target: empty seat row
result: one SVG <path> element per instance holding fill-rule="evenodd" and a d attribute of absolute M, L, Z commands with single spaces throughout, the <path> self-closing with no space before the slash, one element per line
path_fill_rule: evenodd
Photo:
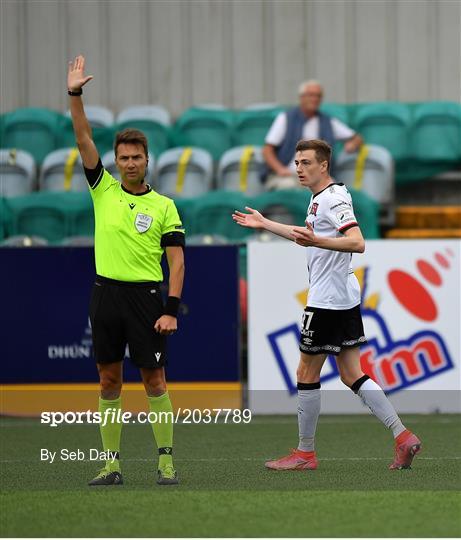
<path fill-rule="evenodd" d="M 27 151 L 32 154 L 37 164 L 41 165 L 46 156 L 54 150 L 62 148 L 75 147 L 76 143 L 71 118 L 45 109 L 21 109 L 5 115 L 1 121 L 0 130 L 1 148 L 16 148 Z M 161 124 L 147 120 L 136 120 L 109 126 L 101 126 L 96 123 L 92 128 L 94 141 L 101 155 L 112 149 L 116 132 L 128 127 L 135 127 L 144 131 L 148 139 L 151 152 L 156 155 L 170 146 L 169 129 Z"/>
<path fill-rule="evenodd" d="M 204 149 L 191 147 L 172 148 L 161 154 L 158 160 L 151 156 L 147 173 L 147 182 L 154 186 L 163 194 L 174 197 L 185 197 L 196 196 L 213 189 L 214 164 L 211 155 Z M 231 149 L 221 158 L 218 169 L 218 187 L 223 189 L 259 193 L 263 188 L 260 177 L 263 160 L 261 148 L 250 146 Z M 38 191 L 87 191 L 88 188 L 80 155 L 76 148 L 65 148 L 54 151 L 44 158 L 38 179 Z M 14 149 L 2 149 L 0 153 L 0 194 L 4 197 L 13 197 L 26 194 L 35 190 L 37 168 L 31 155 L 27 152 Z M 102 156 L 103 165 L 115 178 L 120 179 L 113 150 Z"/>
<path fill-rule="evenodd" d="M 109 124 L 111 112 L 101 107 L 86 106 L 92 126 L 93 138 L 101 155 L 112 149 L 116 132 L 129 127 L 141 130 L 146 135 L 150 153 L 156 157 L 170 147 L 183 146 L 194 146 L 206 149 L 216 162 L 226 150 L 234 146 L 249 144 L 260 144 L 280 108 L 264 110 L 242 111 L 235 116 L 233 110 L 193 108 L 185 112 L 172 127 L 168 112 L 157 106 L 133 107 L 122 112 L 117 118 L 117 123 Z M 76 146 L 72 122 L 68 114 L 64 115 L 45 109 L 26 108 L 10 112 L 0 117 L 0 148 L 16 148 L 28 151 L 40 166 L 47 154 L 56 149 Z"/>
<path fill-rule="evenodd" d="M 106 127 L 128 121 L 141 120 L 147 120 L 156 122 L 166 126 L 172 126 L 172 119 L 168 110 L 161 106 L 157 105 L 134 105 L 124 108 L 116 117 L 111 110 L 106 107 L 97 105 L 85 105 L 85 112 L 91 126 L 94 127 Z M 282 110 L 286 107 L 272 103 L 258 103 L 246 107 L 241 111 L 257 111 L 270 114 Z M 229 111 L 224 105 L 207 104 L 197 105 L 193 109 L 209 111 Z M 69 109 L 65 114 L 70 117 Z"/>
<path fill-rule="evenodd" d="M 169 112 L 163 107 L 156 105 L 147 105 L 131 106 L 124 109 L 115 117 L 114 113 L 106 107 L 95 105 L 85 105 L 85 112 L 89 122 L 92 127 L 108 127 L 114 124 L 121 124 L 127 121 L 138 120 L 144 120 L 153 121 L 166 126 L 171 126 L 171 117 Z M 70 111 L 66 111 L 65 115 L 70 118 Z"/>
<path fill-rule="evenodd" d="M 373 143 L 387 148 L 397 162 L 413 157 L 423 163 L 440 162 L 456 162 L 461 160 L 461 105 L 454 103 L 434 103 L 423 103 L 415 108 L 412 114 L 410 108 L 402 104 L 396 104 L 391 110 L 384 104 L 371 104 L 358 110 L 356 117 L 356 126 L 367 142 Z"/>
<path fill-rule="evenodd" d="M 158 192 L 173 198 L 186 198 L 200 196 L 214 189 L 213 174 L 214 167 L 211 155 L 203 149 L 191 147 L 169 149 L 161 154 L 157 161 L 151 157 L 147 180 Z M 394 170 L 392 157 L 386 149 L 372 145 L 362 148 L 361 155 L 342 153 L 338 158 L 336 168 L 336 180 L 344 183 L 349 187 L 364 191 L 374 200 L 383 205 L 392 205 L 394 197 Z M 261 147 L 249 146 L 231 148 L 222 157 L 218 164 L 216 188 L 221 190 L 242 192 L 250 196 L 265 191 L 260 178 L 264 167 Z M 39 187 L 41 191 L 65 191 L 80 192 L 88 189 L 82 163 L 76 148 L 56 150 L 44 159 L 39 179 Z M 24 151 L 4 150 L 0 152 L 0 193 L 6 197 L 16 196 L 32 192 L 34 181 L 35 167 L 31 156 Z M 115 177 L 120 180 L 112 150 L 101 158 L 106 169 Z"/>
<path fill-rule="evenodd" d="M 253 229 L 242 228 L 233 222 L 231 215 L 235 209 L 244 209 L 246 205 L 258 208 L 267 216 L 285 223 L 303 225 L 309 198 L 308 192 L 292 191 L 268 192 L 252 197 L 236 192 L 214 191 L 202 197 L 191 199 L 176 199 L 176 204 L 186 230 L 187 236 L 206 234 L 220 235 L 230 240 L 241 241 L 254 233 Z M 94 236 L 94 215 L 90 196 L 86 194 L 70 193 L 35 193 L 30 195 L 1 201 L 2 206 L 1 219 L 1 231 L 4 237 L 23 235 L 41 237 L 52 243 L 56 243 L 69 236 Z M 362 230 L 367 238 L 378 238 L 378 205 L 363 193 L 352 191 L 357 216 L 360 221 Z"/>
<path fill-rule="evenodd" d="M 94 235 L 94 215 L 90 193 L 54 193 L 38 192 L 26 196 L 11 198 L 3 201 L 0 218 L 3 223 L 3 235 L 7 237 L 19 235 L 40 236 L 51 242 L 57 242 L 66 237 L 78 235 L 89 236 Z"/>

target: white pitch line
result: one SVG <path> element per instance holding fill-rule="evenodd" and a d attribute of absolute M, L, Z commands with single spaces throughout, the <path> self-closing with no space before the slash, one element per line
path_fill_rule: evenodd
<path fill-rule="evenodd" d="M 355 424 L 367 422 L 373 423 L 377 421 L 372 415 L 357 415 L 357 418 L 329 418 L 320 416 L 319 423 L 330 424 L 344 424 L 346 423 Z M 271 419 L 260 418 L 257 416 L 252 418 L 251 423 L 265 424 L 280 423 L 292 423 L 293 419 L 283 419 L 279 418 Z M 437 419 L 433 418 L 429 423 L 439 424 L 444 423 L 459 423 L 461 420 L 461 415 L 457 415 L 456 418 L 441 418 Z M 421 418 L 412 419 L 406 423 L 422 423 L 427 424 L 428 420 L 425 418 L 423 413 Z M 296 419 L 295 413 L 292 417 Z M 406 417 L 403 413 L 402 417 Z"/>

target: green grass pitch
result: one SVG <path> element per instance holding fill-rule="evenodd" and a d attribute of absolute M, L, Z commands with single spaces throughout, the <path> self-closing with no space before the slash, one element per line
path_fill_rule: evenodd
<path fill-rule="evenodd" d="M 392 435 L 372 416 L 321 416 L 316 444 L 321 467 L 316 471 L 279 472 L 266 470 L 263 466 L 265 459 L 282 456 L 297 443 L 297 424 L 294 416 L 254 417 L 250 424 L 176 424 L 175 429 L 175 463 L 182 481 L 180 486 L 156 486 L 156 461 L 150 426 L 137 424 L 124 426 L 121 455 L 125 486 L 90 488 L 85 484 L 102 465 L 98 462 L 83 461 L 40 463 L 40 448 L 82 450 L 100 447 L 98 427 L 89 425 L 62 426 L 57 428 L 41 425 L 37 419 L 1 418 L 1 535 L 17 537 L 259 537 L 455 537 L 461 535 L 460 471 L 461 461 L 461 423 L 458 415 L 404 416 L 404 423 L 419 435 L 423 443 L 423 450 L 410 471 L 389 471 L 387 467 L 393 455 Z"/>

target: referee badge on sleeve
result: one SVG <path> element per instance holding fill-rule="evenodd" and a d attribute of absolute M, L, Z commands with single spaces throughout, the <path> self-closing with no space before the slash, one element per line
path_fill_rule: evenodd
<path fill-rule="evenodd" d="M 136 215 L 135 222 L 135 226 L 138 231 L 138 232 L 143 233 L 147 231 L 150 227 L 152 223 L 153 219 L 151 216 L 141 213 L 137 213 Z"/>

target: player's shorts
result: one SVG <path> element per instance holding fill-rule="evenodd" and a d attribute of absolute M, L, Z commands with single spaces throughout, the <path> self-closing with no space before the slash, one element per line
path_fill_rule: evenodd
<path fill-rule="evenodd" d="M 166 365 L 166 336 L 161 335 L 154 330 L 154 325 L 158 318 L 162 316 L 164 307 L 159 282 L 128 283 L 97 276 L 93 287 L 90 304 L 90 318 L 92 331 L 94 355 L 97 363 L 105 364 L 122 361 L 125 355 L 126 346 L 128 343 L 130 358 L 133 364 L 138 367 L 155 368 Z"/>
<path fill-rule="evenodd" d="M 343 348 L 347 348 L 356 347 L 366 342 L 360 308 L 360 304 L 350 309 L 344 310 L 333 310 L 307 306 L 303 312 L 300 342 L 299 347 L 301 352 L 312 355 L 319 354 L 327 354 L 338 355 Z"/>

